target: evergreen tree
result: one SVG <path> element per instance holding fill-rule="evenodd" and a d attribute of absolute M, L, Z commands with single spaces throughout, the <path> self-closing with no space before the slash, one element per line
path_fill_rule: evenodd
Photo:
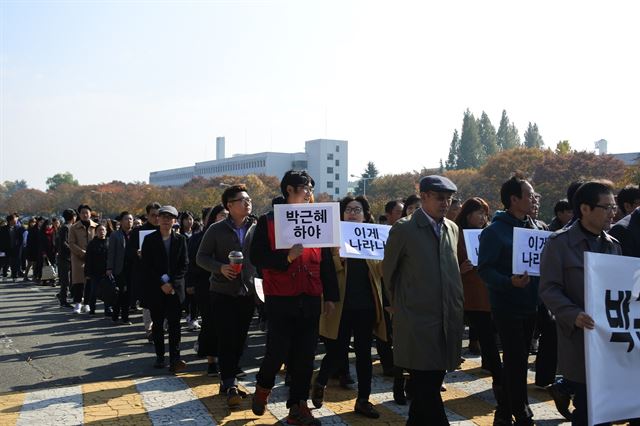
<path fill-rule="evenodd" d="M 499 150 L 503 151 L 520 147 L 520 137 L 517 129 L 514 124 L 510 123 L 507 115 L 506 110 L 503 110 L 501 119 L 499 127 L 496 136 L 496 140 Z"/>
<path fill-rule="evenodd" d="M 564 155 L 569 154 L 572 150 L 572 149 L 568 140 L 562 140 L 558 142 L 555 150 L 556 154 L 560 155 Z"/>
<path fill-rule="evenodd" d="M 528 127 L 524 134 L 524 143 L 527 148 L 537 148 L 539 149 L 543 147 L 544 143 L 542 138 L 539 132 L 537 124 L 529 122 Z"/>
<path fill-rule="evenodd" d="M 439 165 L 439 174 L 443 174 L 445 170 L 444 164 L 442 158 L 440 158 Z"/>
<path fill-rule="evenodd" d="M 379 172 L 373 162 L 368 162 L 364 172 L 362 174 L 355 190 L 355 195 L 365 195 L 365 184 L 367 188 L 378 175 Z"/>
<path fill-rule="evenodd" d="M 480 141 L 482 148 L 482 163 L 486 162 L 486 159 L 494 155 L 499 151 L 497 141 L 496 131 L 489 118 L 487 114 L 483 111 L 480 119 L 478 123 L 479 129 L 479 133 Z"/>
<path fill-rule="evenodd" d="M 450 147 L 448 158 L 445 164 L 445 168 L 448 170 L 452 170 L 457 169 L 457 163 L 459 152 L 459 137 L 457 129 L 454 132 Z"/>
<path fill-rule="evenodd" d="M 457 168 L 460 169 L 476 168 L 481 165 L 482 147 L 480 143 L 480 139 L 477 121 L 471 112 L 467 109 L 464 115 L 459 147 L 459 154 L 457 160 Z"/>

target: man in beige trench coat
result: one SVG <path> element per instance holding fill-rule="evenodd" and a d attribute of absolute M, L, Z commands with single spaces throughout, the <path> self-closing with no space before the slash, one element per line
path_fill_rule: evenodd
<path fill-rule="evenodd" d="M 420 182 L 421 207 L 409 217 L 402 219 L 393 226 L 388 237 L 383 264 L 384 280 L 388 285 L 393 309 L 394 359 L 397 366 L 407 369 L 411 375 L 414 397 L 411 403 L 407 425 L 448 425 L 440 390 L 446 371 L 455 369 L 460 360 L 463 328 L 463 291 L 456 253 L 459 231 L 455 223 L 445 218 L 452 196 L 458 189 L 448 178 L 434 175 L 423 177 Z"/>

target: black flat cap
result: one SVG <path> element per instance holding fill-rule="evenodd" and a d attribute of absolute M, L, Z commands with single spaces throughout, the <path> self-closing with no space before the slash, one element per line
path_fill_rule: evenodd
<path fill-rule="evenodd" d="M 159 216 L 160 215 L 167 214 L 172 216 L 176 218 L 178 217 L 178 212 L 176 208 L 170 205 L 164 205 L 166 206 L 162 206 L 158 211 Z"/>
<path fill-rule="evenodd" d="M 424 176 L 420 181 L 419 186 L 420 192 L 434 191 L 435 192 L 457 192 L 457 187 L 452 181 L 445 177 L 436 175 Z"/>

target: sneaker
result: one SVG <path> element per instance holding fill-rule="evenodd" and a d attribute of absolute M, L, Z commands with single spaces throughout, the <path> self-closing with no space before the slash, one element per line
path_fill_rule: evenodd
<path fill-rule="evenodd" d="M 227 403 L 230 409 L 231 408 L 235 408 L 239 407 L 242 401 L 242 396 L 239 394 L 238 389 L 236 386 L 232 386 L 228 388 L 226 392 L 227 396 Z"/>
<path fill-rule="evenodd" d="M 82 305 L 80 303 L 76 303 L 73 312 L 76 314 L 80 314 L 82 310 Z"/>
<path fill-rule="evenodd" d="M 186 369 L 187 365 L 185 361 L 181 360 L 177 360 L 179 361 L 172 362 L 170 366 L 169 371 L 172 373 L 177 373 Z"/>
<path fill-rule="evenodd" d="M 207 368 L 207 376 L 212 377 L 217 377 L 219 374 L 218 364 L 215 362 L 211 363 L 208 363 Z"/>
<path fill-rule="evenodd" d="M 124 325 L 132 325 L 133 323 L 128 319 L 122 319 L 121 322 Z"/>
<path fill-rule="evenodd" d="M 297 405 L 293 405 L 290 407 L 289 414 L 286 420 L 288 424 L 310 426 L 321 426 L 320 420 L 314 418 L 310 410 L 307 405 L 307 402 L 301 400 Z"/>
<path fill-rule="evenodd" d="M 84 305 L 82 309 L 82 310 L 84 313 L 88 313 L 92 310 L 91 309 L 89 305 Z"/>
<path fill-rule="evenodd" d="M 312 403 L 315 408 L 321 408 L 323 404 L 325 387 L 314 380 L 312 387 L 311 396 Z"/>
<path fill-rule="evenodd" d="M 357 399 L 355 405 L 354 410 L 355 412 L 364 416 L 370 418 L 376 419 L 380 417 L 379 413 L 374 407 L 372 403 L 367 400 L 361 399 Z"/>
<path fill-rule="evenodd" d="M 258 416 L 262 416 L 265 412 L 266 407 L 270 393 L 271 393 L 271 389 L 263 388 L 260 385 L 256 384 L 256 389 L 254 394 L 252 398 L 252 412 Z"/>

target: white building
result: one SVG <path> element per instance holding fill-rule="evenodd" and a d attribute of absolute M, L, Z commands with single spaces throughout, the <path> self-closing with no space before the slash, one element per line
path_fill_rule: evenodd
<path fill-rule="evenodd" d="M 266 152 L 234 156 L 229 158 L 225 158 L 225 142 L 224 137 L 217 137 L 216 142 L 216 159 L 208 161 L 196 163 L 192 166 L 151 172 L 149 178 L 150 184 L 161 186 L 180 186 L 199 176 L 209 178 L 226 175 L 241 176 L 251 174 L 264 174 L 281 178 L 289 169 L 307 170 L 315 181 L 316 194 L 326 192 L 335 199 L 344 197 L 348 191 L 348 141 L 324 139 L 311 140 L 305 143 L 305 152 L 289 153 Z"/>

